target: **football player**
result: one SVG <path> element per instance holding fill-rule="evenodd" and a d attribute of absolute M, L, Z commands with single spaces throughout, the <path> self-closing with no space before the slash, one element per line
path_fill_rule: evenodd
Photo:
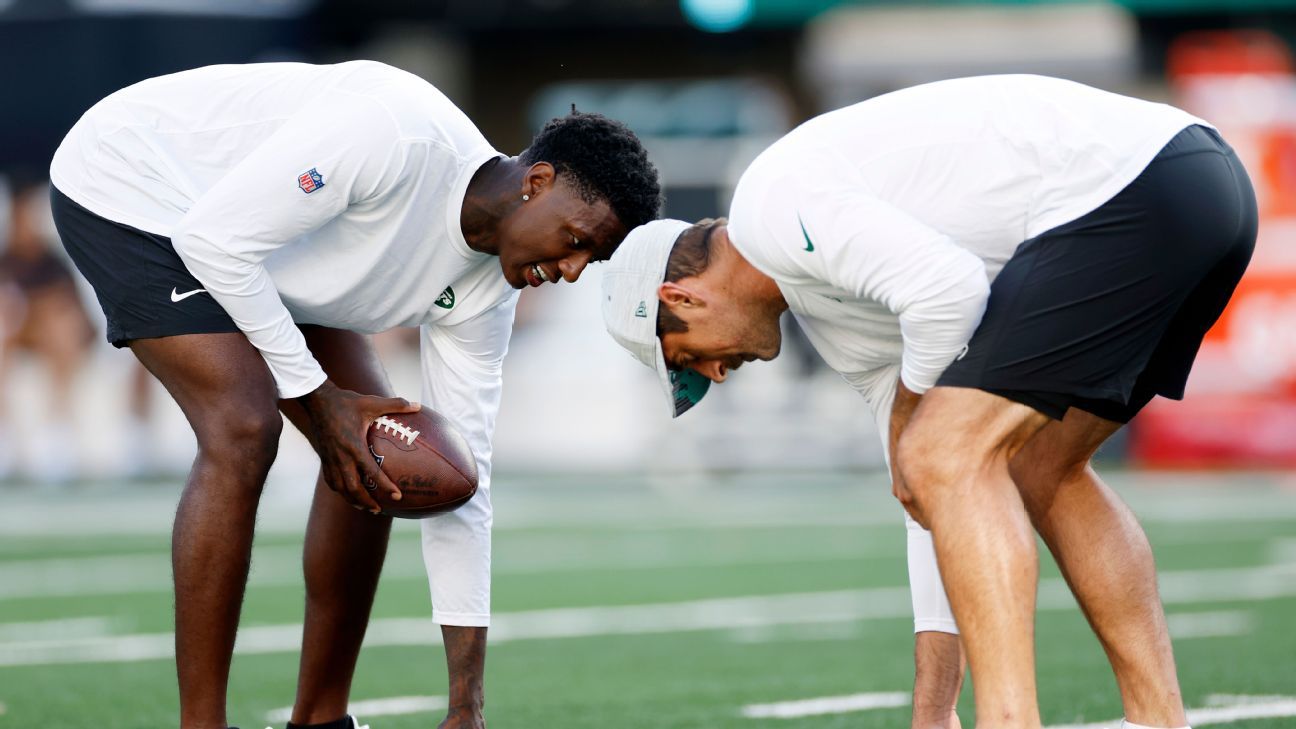
<path fill-rule="evenodd" d="M 811 120 L 763 151 L 740 178 L 727 221 L 654 221 L 632 232 L 604 273 L 604 318 L 611 335 L 657 373 L 675 416 L 699 402 L 707 388 L 747 361 L 772 359 L 780 349 L 779 315 L 789 308 L 823 358 L 865 397 L 884 440 L 894 491 L 907 510 L 916 632 L 915 727 L 958 726 L 953 710 L 962 674 L 958 631 L 974 676 L 979 729 L 1039 728 L 1033 649 L 1037 564 L 1033 528 L 1044 538 L 1108 655 L 1120 689 L 1128 727 L 1183 727 L 1186 721 L 1149 543 L 1134 516 L 1088 465 L 1097 447 L 1156 395 L 1179 399 L 1199 344 L 1224 307 L 1251 257 L 1257 222 L 1254 192 L 1236 155 L 1209 124 L 1177 109 L 1039 76 L 996 76 L 945 81 L 894 92 Z"/>
<path fill-rule="evenodd" d="M 176 513 L 173 541 L 180 724 L 185 729 L 225 729 L 227 680 L 261 489 L 276 452 L 283 414 L 310 438 L 323 463 L 305 536 L 306 618 L 297 698 L 289 727 L 353 727 L 346 700 L 392 526 L 365 485 L 397 493 L 368 452 L 364 432 L 377 416 L 419 407 L 395 396 L 366 334 L 400 326 L 420 326 L 424 402 L 451 420 L 468 439 L 479 464 L 480 491 L 459 510 L 422 521 L 423 547 L 432 593 L 433 619 L 442 625 L 450 682 L 446 729 L 482 727 L 482 676 L 489 607 L 491 434 L 499 402 L 501 371 L 519 288 L 576 280 L 588 263 L 608 258 L 629 229 L 656 218 L 661 203 L 657 174 L 636 137 L 623 124 L 580 112 L 550 122 L 518 157 L 502 156 L 452 102 L 423 80 L 384 64 L 360 61 L 327 66 L 287 63 L 213 66 L 143 81 L 100 100 L 72 128 L 51 163 L 53 212 L 65 246 L 98 295 L 113 345 L 130 348 L 175 398 L 195 432 L 199 449 Z"/>

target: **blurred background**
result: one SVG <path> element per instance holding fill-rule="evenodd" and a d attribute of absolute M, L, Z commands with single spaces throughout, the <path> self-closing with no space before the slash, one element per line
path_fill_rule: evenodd
<path fill-rule="evenodd" d="M 0 483 L 87 483 L 120 479 L 177 480 L 193 456 L 193 441 L 173 403 L 127 353 L 104 345 L 102 319 L 91 293 L 67 263 L 48 217 L 45 172 L 52 152 L 79 114 L 104 95 L 140 79 L 208 64 L 292 60 L 326 63 L 358 58 L 377 59 L 414 72 L 446 92 L 503 152 L 516 155 L 546 120 L 575 106 L 622 119 L 643 138 L 665 181 L 668 215 L 690 220 L 725 213 L 731 187 L 745 166 L 764 146 L 807 117 L 900 87 L 960 75 L 1006 72 L 1044 73 L 1182 106 L 1220 126 L 1257 182 L 1264 218 L 1255 262 L 1229 310 L 1209 338 L 1183 405 L 1155 402 L 1107 453 L 1143 466 L 1293 466 L 1296 462 L 1296 90 L 1291 48 L 1296 32 L 1296 3 L 1279 0 L 1128 0 L 1106 3 L 1004 1 L 928 3 L 793 0 L 0 0 L 0 251 Z M 653 379 L 601 335 L 597 266 L 579 284 L 524 293 L 510 356 L 497 437 L 497 468 L 547 472 L 876 467 L 881 457 L 860 399 L 823 366 L 791 324 L 784 356 L 772 364 L 746 368 L 697 410 L 672 425 L 662 411 Z M 417 397 L 414 337 L 394 331 L 379 340 L 401 392 Z M 288 433 L 275 477 L 308 483 L 314 462 L 302 439 Z"/>
<path fill-rule="evenodd" d="M 95 297 L 66 260 L 49 218 L 46 171 L 56 145 L 82 112 L 108 93 L 145 78 L 213 63 L 378 59 L 425 77 L 463 108 L 500 152 L 517 155 L 544 121 L 575 107 L 620 118 L 642 137 L 666 184 L 666 215 L 692 219 L 723 214 L 743 167 L 772 140 L 813 115 L 904 86 L 950 77 L 1001 72 L 1045 73 L 1184 107 L 1219 126 L 1252 173 L 1263 217 L 1256 256 L 1231 305 L 1204 345 L 1183 403 L 1155 402 L 1104 451 L 1104 474 L 1141 517 L 1154 546 L 1192 725 L 1246 722 L 1248 729 L 1290 727 L 1296 712 L 1296 164 L 1296 0 L 1122 0 L 1118 2 L 883 2 L 831 0 L 0 0 L 0 727 L 175 726 L 169 550 L 171 514 L 196 446 L 177 407 L 128 352 L 107 346 Z M 862 399 L 822 364 L 790 324 L 780 359 L 744 368 L 678 422 L 668 419 L 654 376 L 604 336 L 598 304 L 601 271 L 594 265 L 579 283 L 524 291 L 508 361 L 495 447 L 494 616 L 487 681 L 491 727 L 807 727 L 904 727 L 913 667 L 901 510 L 890 496 L 877 437 Z M 233 675 L 230 720 L 243 726 L 282 725 L 293 691 L 301 624 L 300 541 L 317 463 L 303 439 L 288 428 L 266 491 Z M 383 729 L 432 727 L 446 701 L 416 523 L 398 522 L 353 693 L 353 711 Z M 1038 648 L 1044 717 L 1056 729 L 1092 729 L 1121 711 L 1104 657 L 1047 556 L 1043 556 Z M 416 337 L 398 330 L 376 338 L 399 393 L 418 397 Z M 964 689 L 963 723 L 971 727 L 970 689 Z"/>

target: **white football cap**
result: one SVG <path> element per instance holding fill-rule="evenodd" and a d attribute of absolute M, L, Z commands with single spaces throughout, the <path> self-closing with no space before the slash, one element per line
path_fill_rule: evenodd
<path fill-rule="evenodd" d="M 672 370 L 667 367 L 660 339 L 656 333 L 659 305 L 658 290 L 664 281 L 668 259 L 679 236 L 694 224 L 672 219 L 661 219 L 639 226 L 630 232 L 604 268 L 602 280 L 603 292 L 602 312 L 606 329 L 616 341 L 642 363 L 655 370 L 669 403 L 671 416 L 677 417 L 698 403 L 706 393 L 712 381 L 692 369 Z"/>

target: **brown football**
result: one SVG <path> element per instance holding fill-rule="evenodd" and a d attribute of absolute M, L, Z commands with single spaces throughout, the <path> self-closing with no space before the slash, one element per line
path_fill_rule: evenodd
<path fill-rule="evenodd" d="M 424 406 L 419 412 L 389 414 L 374 420 L 368 431 L 368 442 L 371 452 L 382 470 L 400 489 L 402 496 L 399 501 L 392 501 L 382 490 L 372 493 L 386 515 L 403 518 L 421 518 L 456 509 L 472 498 L 478 487 L 476 460 L 466 440 L 444 417 Z"/>

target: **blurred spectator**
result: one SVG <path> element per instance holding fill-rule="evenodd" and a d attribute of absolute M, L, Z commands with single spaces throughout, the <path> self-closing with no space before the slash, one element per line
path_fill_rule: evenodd
<path fill-rule="evenodd" d="M 72 386 L 78 371 L 85 362 L 94 336 L 92 324 L 77 292 L 70 267 L 55 249 L 57 243 L 51 241 L 41 215 L 48 215 L 45 204 L 48 187 L 46 180 L 16 174 L 10 177 L 9 226 L 0 257 L 0 363 L 0 477 L 8 476 L 16 461 L 16 430 L 4 401 L 9 389 L 16 357 L 26 355 L 39 359 L 41 371 L 49 375 L 49 418 L 53 423 L 72 423 Z M 47 482 L 65 482 L 77 476 L 76 448 L 60 448 L 58 453 L 32 452 L 33 461 L 40 464 L 33 475 Z M 33 448 L 44 450 L 59 442 L 52 439 L 27 439 Z"/>

